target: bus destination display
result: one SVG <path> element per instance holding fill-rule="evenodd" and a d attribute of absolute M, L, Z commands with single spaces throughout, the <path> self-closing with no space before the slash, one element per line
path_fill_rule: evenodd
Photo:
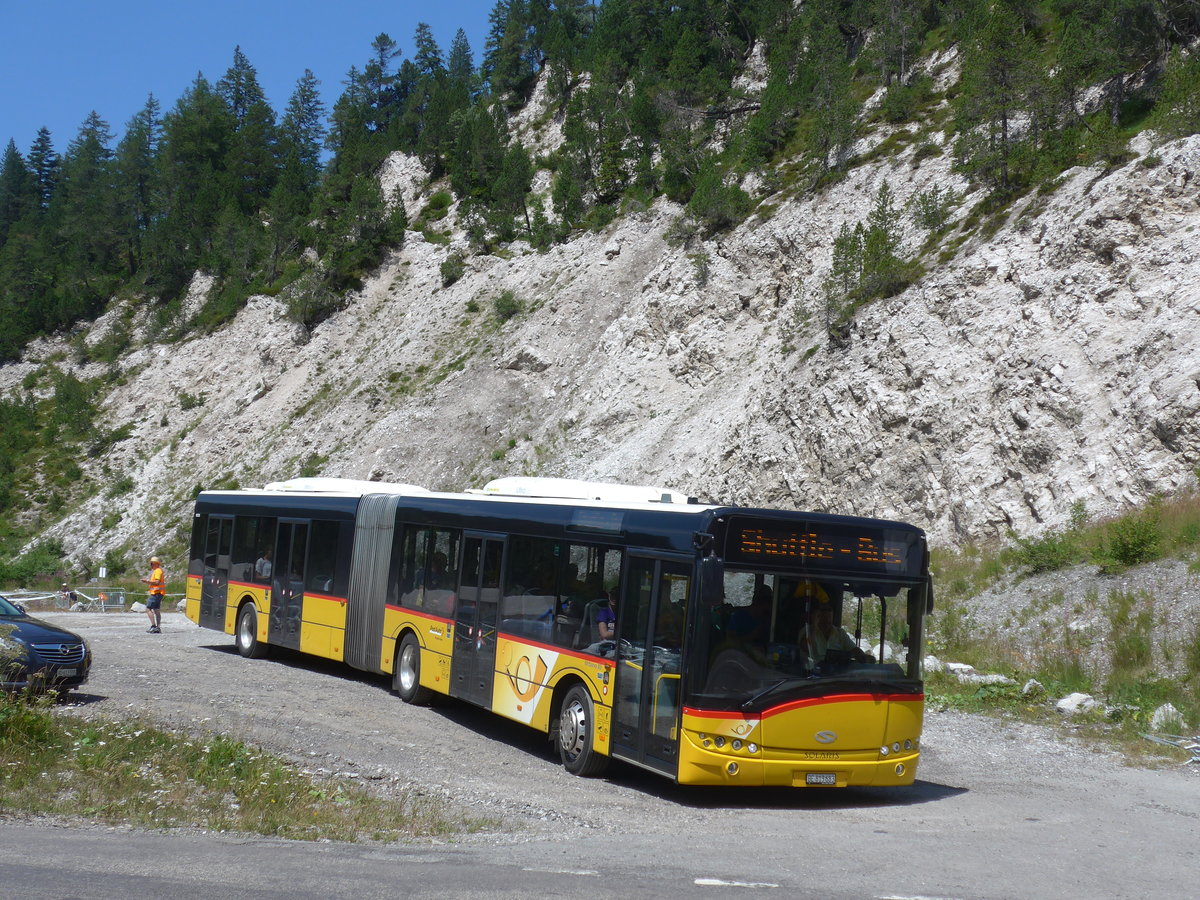
<path fill-rule="evenodd" d="M 826 530 L 814 525 L 793 529 L 744 524 L 731 529 L 726 556 L 731 561 L 764 564 L 802 565 L 853 570 L 858 569 L 899 574 L 905 572 L 915 536 L 898 532 L 892 540 L 884 531 Z"/>

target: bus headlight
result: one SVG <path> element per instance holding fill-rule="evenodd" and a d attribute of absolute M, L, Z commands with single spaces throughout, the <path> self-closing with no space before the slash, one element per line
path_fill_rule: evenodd
<path fill-rule="evenodd" d="M 747 746 L 747 751 L 751 754 L 756 754 L 759 748 L 756 743 L 751 742 Z"/>

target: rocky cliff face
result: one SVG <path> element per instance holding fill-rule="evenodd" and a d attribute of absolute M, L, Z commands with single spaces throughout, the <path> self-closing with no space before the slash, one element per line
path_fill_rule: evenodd
<path fill-rule="evenodd" d="M 227 479 L 252 487 L 317 464 L 323 474 L 461 488 L 504 474 L 535 474 L 659 483 L 708 499 L 899 518 L 925 526 L 941 542 L 1062 524 L 1077 500 L 1093 512 L 1113 511 L 1194 481 L 1200 450 L 1200 299 L 1195 239 L 1200 137 L 1153 149 L 1143 140 L 1136 160 L 1116 170 L 1072 169 L 1053 193 L 1024 198 L 990 237 L 970 236 L 943 262 L 927 254 L 927 275 L 903 293 L 860 309 L 844 341 L 829 340 L 820 288 L 839 226 L 864 220 L 884 179 L 901 203 L 934 185 L 963 193 L 958 218 L 977 200 L 941 156 L 916 161 L 911 150 L 862 166 L 816 197 L 773 196 L 772 210 L 713 240 L 678 247 L 664 237 L 681 211 L 666 201 L 541 254 L 515 243 L 502 254 L 471 257 L 461 234 L 447 247 L 412 236 L 344 310 L 309 333 L 287 320 L 282 300 L 258 296 L 221 332 L 166 346 L 142 340 L 118 364 L 124 377 L 103 402 L 106 427 L 133 426 L 105 459 L 83 461 L 89 479 L 134 475 L 135 491 L 113 499 L 100 490 L 51 529 L 73 555 L 96 558 L 112 547 L 157 551 L 189 528 L 191 491 Z M 0 368 L 0 391 L 16 392 L 26 374 L 46 363 L 64 365 L 65 338 L 37 341 L 21 363 Z M 400 190 L 411 214 L 430 191 L 415 160 L 394 156 L 381 176 Z M 438 267 L 454 249 L 467 254 L 467 274 L 446 289 Z M 507 289 L 526 309 L 506 322 L 494 314 L 492 300 Z M 84 338 L 96 342 L 129 310 L 113 308 Z M 915 254 L 925 234 L 906 225 L 905 252 Z M 210 282 L 198 276 L 188 303 L 202 303 Z M 116 508 L 123 518 L 102 532 L 99 524 Z M 99 376 L 104 367 L 94 362 L 76 375 Z M 145 335 L 145 319 L 133 316 L 135 334 Z"/>

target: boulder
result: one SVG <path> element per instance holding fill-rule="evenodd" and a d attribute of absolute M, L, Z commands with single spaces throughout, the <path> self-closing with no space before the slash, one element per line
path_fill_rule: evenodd
<path fill-rule="evenodd" d="M 1181 713 L 1172 703 L 1166 703 L 1157 708 L 1152 715 L 1150 723 L 1151 729 L 1155 731 L 1165 731 L 1177 734 L 1181 733 L 1186 727 Z"/>
<path fill-rule="evenodd" d="M 1100 706 L 1099 702 L 1089 694 L 1079 692 L 1075 692 L 1059 700 L 1055 706 L 1057 711 L 1067 716 L 1071 716 L 1096 709 Z"/>

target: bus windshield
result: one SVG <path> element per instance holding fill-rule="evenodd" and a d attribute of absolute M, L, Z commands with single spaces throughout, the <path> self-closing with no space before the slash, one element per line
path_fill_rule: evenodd
<path fill-rule="evenodd" d="M 809 578 L 795 572 L 777 573 L 726 568 L 723 581 L 723 596 L 702 604 L 698 613 L 688 675 L 688 703 L 706 709 L 757 712 L 792 700 L 850 690 L 883 690 L 895 693 L 919 693 L 921 689 L 921 634 L 924 594 L 911 580 L 869 579 L 841 580 L 823 575 Z"/>

